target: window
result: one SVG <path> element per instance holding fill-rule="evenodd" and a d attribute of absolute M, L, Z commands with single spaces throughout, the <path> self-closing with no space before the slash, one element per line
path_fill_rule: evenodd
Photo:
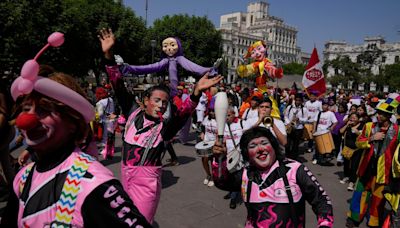
<path fill-rule="evenodd" d="M 387 56 L 382 56 L 382 63 L 385 63 L 387 58 L 385 57 Z"/>
<path fill-rule="evenodd" d="M 231 17 L 230 19 L 229 17 L 227 21 L 230 22 L 234 22 L 238 19 L 235 17 Z"/>
<path fill-rule="evenodd" d="M 399 62 L 399 56 L 395 56 L 395 58 L 394 62 L 397 63 Z"/>

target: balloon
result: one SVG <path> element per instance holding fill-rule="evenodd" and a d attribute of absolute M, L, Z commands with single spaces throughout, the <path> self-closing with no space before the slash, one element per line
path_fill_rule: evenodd
<path fill-rule="evenodd" d="M 33 90 L 34 84 L 32 81 L 26 79 L 22 79 L 19 83 L 18 86 L 18 90 L 24 94 L 28 94 Z"/>
<path fill-rule="evenodd" d="M 82 114 L 86 122 L 90 122 L 95 116 L 94 108 L 89 101 L 79 94 L 73 90 L 57 82 L 47 78 L 39 77 L 34 86 L 34 89 L 40 93 L 57 100 L 67 105 Z"/>
<path fill-rule="evenodd" d="M 227 113 L 228 107 L 228 101 L 227 94 L 224 92 L 218 92 L 216 95 L 216 97 L 214 105 L 215 114 L 217 125 L 218 134 L 218 138 L 222 141 L 222 140 L 224 133 L 225 126 Z"/>
<path fill-rule="evenodd" d="M 59 32 L 55 32 L 51 34 L 48 38 L 48 43 L 53 47 L 57 47 L 61 46 L 64 42 L 64 34 L 63 34 Z"/>
<path fill-rule="evenodd" d="M 16 79 L 11 86 L 11 93 L 14 100 L 16 100 L 19 96 L 31 93 L 33 89 L 42 94 L 55 99 L 67 105 L 82 114 L 86 122 L 90 122 L 95 116 L 94 107 L 90 104 L 88 100 L 73 90 L 61 84 L 49 79 L 38 76 L 39 69 L 39 65 L 36 59 L 46 50 L 49 45 L 55 47 L 62 45 L 64 41 L 64 34 L 57 32 L 55 32 L 48 37 L 48 44 L 41 49 L 33 60 L 28 60 L 24 65 L 21 71 L 21 76 Z M 23 123 L 23 126 L 28 125 Z"/>
<path fill-rule="evenodd" d="M 21 70 L 21 75 L 24 79 L 33 80 L 34 80 L 37 75 L 38 75 L 39 69 L 39 65 L 35 60 L 31 59 L 31 60 L 26 61 Z"/>

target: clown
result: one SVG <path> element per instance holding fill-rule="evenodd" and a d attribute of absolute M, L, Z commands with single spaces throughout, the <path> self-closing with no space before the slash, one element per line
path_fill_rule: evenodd
<path fill-rule="evenodd" d="M 213 162 L 212 169 L 213 179 L 216 187 L 226 191 L 240 191 L 247 210 L 247 220 L 244 227 L 248 228 L 257 227 L 305 227 L 305 202 L 307 201 L 312 207 L 317 219 L 317 223 L 316 227 L 325 228 L 333 227 L 333 220 L 334 222 L 332 203 L 326 192 L 308 168 L 296 161 L 285 157 L 277 139 L 270 130 L 264 127 L 257 126 L 249 129 L 244 132 L 240 139 L 240 149 L 244 162 L 248 164 L 240 170 L 230 174 L 225 163 L 219 163 Z M 228 150 L 226 145 L 216 141 L 213 150 L 213 155 L 217 158 L 226 154 Z M 222 170 L 222 176 L 218 175 L 219 170 Z"/>
<path fill-rule="evenodd" d="M 268 77 L 272 78 L 270 79 L 278 78 L 278 79 L 283 77 L 283 70 L 280 65 L 281 65 L 280 60 L 275 67 L 271 60 L 266 57 L 267 50 L 266 45 L 264 41 L 257 41 L 250 46 L 247 53 L 243 58 L 247 59 L 251 58 L 252 62 L 246 65 L 239 65 L 237 69 L 238 75 L 243 78 L 248 77 L 255 75 L 256 76 L 255 80 L 258 92 L 262 94 L 267 91 L 268 87 L 267 86 Z M 276 118 L 280 118 L 279 111 L 275 100 L 274 100 L 271 95 L 270 100 L 272 97 L 273 103 L 273 111 L 272 116 Z"/>
<path fill-rule="evenodd" d="M 399 128 L 397 124 L 393 124 L 390 120 L 400 103 L 400 95 L 396 93 L 391 93 L 388 97 L 385 102 L 383 102 L 376 107 L 377 117 L 377 122 L 369 122 L 365 124 L 363 129 L 356 141 L 357 148 L 364 150 L 358 167 L 357 174 L 358 178 L 356 184 L 354 193 L 350 203 L 350 209 L 347 214 L 347 220 L 346 227 L 358 227 L 366 217 L 368 227 L 399 227 L 400 223 L 400 211 L 399 207 L 400 197 L 400 178 L 399 135 Z M 390 213 L 387 213 L 385 207 L 386 202 L 390 205 L 391 209 Z M 389 223 L 389 219 L 392 224 L 385 226 L 384 221 Z M 383 217 L 387 214 L 387 220 Z"/>
<path fill-rule="evenodd" d="M 198 75 L 203 75 L 208 72 L 210 76 L 215 76 L 217 73 L 217 69 L 222 61 L 221 57 L 215 62 L 213 67 L 209 68 L 203 67 L 192 62 L 183 56 L 183 50 L 179 39 L 171 37 L 168 37 L 162 41 L 163 58 L 158 62 L 151 64 L 138 66 L 132 65 L 124 64 L 122 59 L 119 55 L 114 56 L 116 61 L 118 65 L 120 65 L 119 69 L 123 75 L 131 73 L 136 74 L 146 74 L 159 72 L 163 70 L 168 68 L 170 85 L 170 94 L 173 98 L 177 93 L 177 88 L 179 80 L 177 73 L 177 66 L 178 64 L 186 70 L 194 73 Z M 115 37 L 111 29 L 101 29 L 99 37 L 101 43 L 102 49 L 105 54 L 106 59 L 112 59 L 111 49 L 115 42 Z"/>
<path fill-rule="evenodd" d="M 49 43 L 37 54 L 35 58 L 26 62 L 21 71 L 21 76 L 14 81 L 11 87 L 12 96 L 21 111 L 16 120 L 16 125 L 21 131 L 25 138 L 27 143 L 33 150 L 37 158 L 36 162 L 31 163 L 20 170 L 14 179 L 13 186 L 14 193 L 10 197 L 5 214 L 1 222 L 2 227 L 70 227 L 151 227 L 132 202 L 119 182 L 110 171 L 92 157 L 82 152 L 78 145 L 84 139 L 89 128 L 88 123 L 95 117 L 94 108 L 86 98 L 84 93 L 72 77 L 61 73 L 54 73 L 48 78 L 38 76 L 39 66 L 37 59 L 48 46 L 58 47 L 65 41 L 62 33 L 53 33 L 48 39 Z"/>

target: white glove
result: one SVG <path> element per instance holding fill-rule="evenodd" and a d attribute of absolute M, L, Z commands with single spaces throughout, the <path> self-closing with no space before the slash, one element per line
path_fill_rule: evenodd
<path fill-rule="evenodd" d="M 278 57 L 275 61 L 275 67 L 278 68 L 282 68 L 282 66 L 284 62 L 284 60 L 283 59 L 279 57 L 279 59 Z"/>
<path fill-rule="evenodd" d="M 244 65 L 246 63 L 244 58 L 241 56 L 239 56 L 238 59 L 240 63 L 239 65 Z"/>
<path fill-rule="evenodd" d="M 121 65 L 124 64 L 124 61 L 120 55 L 114 55 L 115 61 L 117 64 L 117 65 Z"/>
<path fill-rule="evenodd" d="M 222 58 L 218 58 L 214 63 L 213 68 L 216 69 L 219 67 L 222 62 L 223 59 Z"/>

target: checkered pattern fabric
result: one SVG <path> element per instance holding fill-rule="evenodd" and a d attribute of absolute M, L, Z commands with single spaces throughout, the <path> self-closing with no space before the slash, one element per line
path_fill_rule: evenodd
<path fill-rule="evenodd" d="M 376 109 L 382 111 L 390 113 L 395 113 L 397 108 L 400 103 L 400 95 L 397 93 L 391 93 L 386 100 L 386 101 L 380 104 L 379 105 Z"/>

